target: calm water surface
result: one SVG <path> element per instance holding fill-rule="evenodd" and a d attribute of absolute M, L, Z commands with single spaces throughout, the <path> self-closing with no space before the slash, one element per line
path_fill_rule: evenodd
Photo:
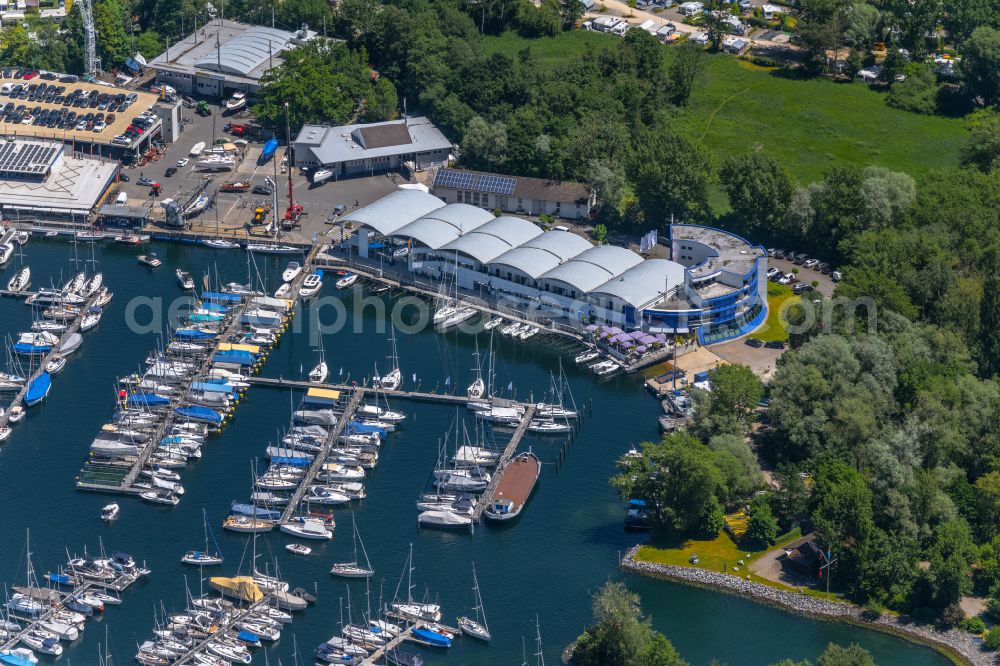
<path fill-rule="evenodd" d="M 5 507 L 0 545 L 0 578 L 10 585 L 24 582 L 24 534 L 30 527 L 33 564 L 41 574 L 65 561 L 68 552 L 126 549 L 153 569 L 152 575 L 129 590 L 121 607 L 112 608 L 67 649 L 60 661 L 67 664 L 95 664 L 106 627 L 115 664 L 131 664 L 136 644 L 150 637 L 157 609 L 183 609 L 186 585 L 196 593 L 202 585 L 197 570 L 178 563 L 182 553 L 202 543 L 201 509 L 205 508 L 227 561 L 210 575 L 233 575 L 250 561 L 247 539 L 219 529 L 231 501 L 248 497 L 252 461 L 287 423 L 294 395 L 262 387 L 250 390 L 224 434 L 207 442 L 203 458 L 182 473 L 186 493 L 177 508 L 163 508 L 121 498 L 122 517 L 110 526 L 99 521 L 99 510 L 110 497 L 74 491 L 74 482 L 92 438 L 112 413 L 117 377 L 138 370 L 158 336 L 130 333 L 123 316 L 130 298 L 180 296 L 173 272 L 179 265 L 199 277 L 208 271 L 225 281 L 246 280 L 246 256 L 191 246 L 157 244 L 164 265 L 154 272 L 137 264 L 134 250 L 105 243 L 96 247 L 96 259 L 116 299 L 55 382 L 46 404 L 31 410 L 0 454 L 0 503 Z M 535 615 L 539 615 L 545 660 L 551 664 L 590 620 L 589 595 L 606 580 L 619 578 L 615 558 L 641 538 L 621 531 L 622 506 L 606 483 L 616 458 L 632 444 L 657 437 L 658 405 L 633 378 L 597 384 L 575 368 L 566 367 L 575 400 L 593 409 L 570 446 L 560 439 L 529 437 L 525 441 L 545 462 L 539 487 L 519 522 L 502 529 L 483 527 L 471 535 L 418 530 L 414 502 L 433 466 L 438 442 L 456 418 L 455 407 L 395 402 L 409 416 L 403 429 L 383 443 L 379 467 L 367 480 L 368 499 L 356 505 L 357 522 L 376 573 L 367 598 L 364 583 L 350 584 L 351 612 L 358 613 L 394 594 L 409 546 L 413 543 L 415 596 L 427 595 L 442 603 L 448 624 L 472 607 L 471 568 L 475 561 L 494 642 L 488 647 L 471 639 L 459 640 L 449 652 L 426 653 L 427 664 L 521 664 L 523 638 L 533 664 Z M 734 597 L 659 581 L 628 577 L 628 584 L 641 595 L 645 609 L 691 664 L 707 664 L 713 657 L 732 665 L 763 665 L 781 658 L 814 658 L 828 642 L 861 642 L 882 665 L 937 666 L 949 663 L 931 650 L 861 629 L 796 617 Z M 282 549 L 289 540 L 276 532 L 258 539 L 259 566 L 278 567 L 290 584 L 317 590 L 320 602 L 299 615 L 268 653 L 269 662 L 292 664 L 294 634 L 303 663 L 312 663 L 312 649 L 336 631 L 349 587 L 328 574 L 329 563 L 350 558 L 350 514 L 340 509 L 336 535 L 330 543 L 311 543 L 312 556 L 296 557 Z M 461 390 L 472 380 L 474 338 L 455 333 L 445 336 L 429 331 L 399 337 L 398 348 L 409 389 L 415 372 L 422 389 Z M 520 398 L 545 392 L 558 365 L 558 343 L 514 343 L 504 339 L 497 344 L 497 386 L 516 385 Z M 375 331 L 375 312 L 367 310 L 364 332 L 325 335 L 324 346 L 333 377 L 362 379 L 386 356 L 386 334 Z M 73 273 L 71 244 L 35 238 L 24 248 L 35 286 L 62 282 Z M 264 376 L 298 377 L 316 363 L 316 353 L 304 333 L 285 336 L 266 364 Z M 29 329 L 31 311 L 17 299 L 0 299 L 0 336 Z M 258 260 L 257 268 L 273 289 L 287 257 Z M 0 275 L 5 284 L 14 270 L 16 258 Z M 79 246 L 80 259 L 90 256 L 89 246 Z M 489 337 L 480 335 L 480 349 L 485 352 Z"/>

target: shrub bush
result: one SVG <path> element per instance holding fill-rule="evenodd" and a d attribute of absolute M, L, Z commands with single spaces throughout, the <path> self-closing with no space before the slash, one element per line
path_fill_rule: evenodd
<path fill-rule="evenodd" d="M 985 622 L 980 617 L 972 617 L 962 620 L 959 624 L 960 628 L 972 634 L 979 635 L 986 631 Z"/>
<path fill-rule="evenodd" d="M 1000 650 L 1000 627 L 995 627 L 989 631 L 985 638 L 984 645 L 986 648 L 994 651 Z"/>

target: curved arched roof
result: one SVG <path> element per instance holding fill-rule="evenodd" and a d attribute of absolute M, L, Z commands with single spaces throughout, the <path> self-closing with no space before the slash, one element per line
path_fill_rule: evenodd
<path fill-rule="evenodd" d="M 243 76 L 247 76 L 273 56 L 288 48 L 292 37 L 292 33 L 267 27 L 255 26 L 246 30 L 234 38 L 226 42 L 196 63 L 196 68 Z"/>
<path fill-rule="evenodd" d="M 647 305 L 684 282 L 685 269 L 681 264 L 665 259 L 647 259 L 627 270 L 620 275 L 591 290 L 590 295 L 604 294 L 616 297 L 638 308 Z"/>
<path fill-rule="evenodd" d="M 506 252 L 489 263 L 510 266 L 536 279 L 566 261 L 592 248 L 591 244 L 580 236 L 565 231 L 548 231 L 532 239 L 520 246 Z"/>
<path fill-rule="evenodd" d="M 447 244 L 443 249 L 461 252 L 482 263 L 488 263 L 505 252 L 526 242 L 542 234 L 542 230 L 528 220 L 510 216 L 501 216 L 491 220 L 467 234 Z"/>
<path fill-rule="evenodd" d="M 582 292 L 589 292 L 642 262 L 642 257 L 634 252 L 625 248 L 606 245 L 589 249 L 543 274 L 539 280 L 557 280 L 570 285 Z"/>
<path fill-rule="evenodd" d="M 446 206 L 440 199 L 422 191 L 407 189 L 399 189 L 367 206 L 358 209 L 344 216 L 343 220 L 362 226 L 366 226 L 385 236 L 391 235 L 397 230 L 433 211 Z"/>
<path fill-rule="evenodd" d="M 447 205 L 433 210 L 418 219 L 395 230 L 392 235 L 412 238 L 433 249 L 437 249 L 480 227 L 494 219 L 492 213 L 477 207 L 462 203 Z"/>

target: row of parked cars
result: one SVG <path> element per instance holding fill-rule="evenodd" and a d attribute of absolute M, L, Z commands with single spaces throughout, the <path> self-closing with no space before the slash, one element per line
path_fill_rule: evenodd
<path fill-rule="evenodd" d="M 23 104 L 15 106 L 15 102 L 9 102 L 0 108 L 0 116 L 4 122 L 11 123 L 29 124 L 42 127 L 70 129 L 99 132 L 104 130 L 108 124 L 114 122 L 115 118 L 114 114 L 107 114 L 100 112 L 77 113 L 68 109 L 44 109 L 39 106 L 29 109 Z"/>
<path fill-rule="evenodd" d="M 136 117 L 132 118 L 131 122 L 122 134 L 114 136 L 111 143 L 123 145 L 129 145 L 137 138 L 154 125 L 157 120 L 157 116 L 151 112 L 145 111 Z"/>
<path fill-rule="evenodd" d="M 776 248 L 768 248 L 767 251 L 769 257 L 786 260 L 809 269 L 815 270 L 824 275 L 830 275 L 833 282 L 839 282 L 842 278 L 842 274 L 838 271 L 832 270 L 831 266 L 827 263 L 814 258 L 810 258 L 806 253 L 797 253 Z"/>

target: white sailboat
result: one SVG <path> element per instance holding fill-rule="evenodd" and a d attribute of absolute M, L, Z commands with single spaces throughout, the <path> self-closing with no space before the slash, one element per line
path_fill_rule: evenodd
<path fill-rule="evenodd" d="M 423 621 L 440 622 L 441 618 L 440 606 L 436 604 L 414 602 L 412 595 L 413 585 L 412 580 L 413 564 L 412 544 L 411 542 L 405 566 L 405 572 L 407 579 L 407 598 L 406 602 L 398 601 L 393 602 L 391 606 L 394 611 L 408 620 L 417 621 Z M 398 598 L 399 587 L 402 583 L 402 575 L 397 585 L 396 596 Z"/>
<path fill-rule="evenodd" d="M 390 370 L 387 374 L 374 377 L 373 381 L 376 387 L 386 390 L 398 390 L 402 383 L 402 376 L 399 364 L 395 334 L 395 328 L 393 327 L 390 335 L 391 351 L 391 355 L 388 357 Z"/>
<path fill-rule="evenodd" d="M 29 287 L 30 285 L 31 272 L 29 266 L 24 266 L 9 280 L 7 285 L 8 291 L 18 293 L 23 291 Z"/>
<path fill-rule="evenodd" d="M 478 336 L 476 339 L 476 350 L 474 354 L 476 361 L 476 379 L 471 383 L 467 389 L 467 398 L 474 400 L 481 399 L 485 393 L 486 385 L 481 373 L 480 356 L 478 349 Z"/>
<path fill-rule="evenodd" d="M 329 374 L 328 366 L 323 355 L 322 347 L 320 351 L 321 356 L 321 360 L 309 373 L 309 381 L 313 383 L 317 383 L 321 384 L 326 382 Z"/>
<path fill-rule="evenodd" d="M 369 578 L 375 574 L 372 568 L 363 543 L 358 532 L 354 515 L 352 511 L 353 545 L 353 560 L 349 562 L 334 563 L 330 570 L 331 575 L 349 578 Z M 361 546 L 361 550 L 365 560 L 363 565 L 359 562 L 358 555 L 358 545 L 360 541 Z"/>
<path fill-rule="evenodd" d="M 181 559 L 182 563 L 200 566 L 209 566 L 222 564 L 224 560 L 216 542 L 214 553 L 209 550 L 209 528 L 207 520 L 207 513 L 203 507 L 203 518 L 205 541 L 205 549 L 200 551 L 196 550 L 188 551 Z M 213 533 L 212 538 L 213 542 L 215 541 Z"/>
<path fill-rule="evenodd" d="M 476 614 L 475 619 L 464 616 L 458 618 L 459 626 L 464 634 L 487 642 L 491 640 L 491 635 L 488 627 L 474 564 L 473 565 L 473 577 L 474 585 L 473 589 L 476 603 L 474 610 Z"/>

